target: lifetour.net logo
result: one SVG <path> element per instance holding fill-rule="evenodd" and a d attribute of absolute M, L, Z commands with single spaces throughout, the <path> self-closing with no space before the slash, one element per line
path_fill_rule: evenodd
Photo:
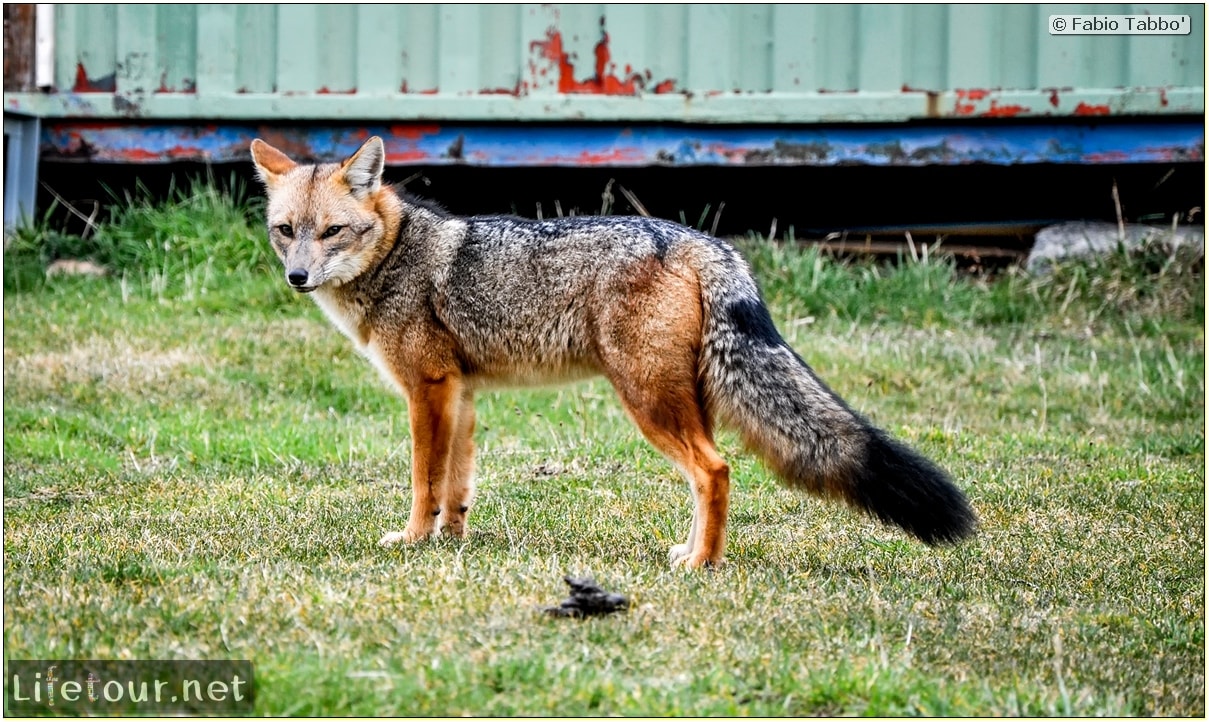
<path fill-rule="evenodd" d="M 5 687 L 6 715 L 52 715 L 71 714 L 94 715 L 165 714 L 224 715 L 252 713 L 255 688 L 252 663 L 245 660 L 220 661 L 162 660 L 8 660 L 5 669 Z"/>

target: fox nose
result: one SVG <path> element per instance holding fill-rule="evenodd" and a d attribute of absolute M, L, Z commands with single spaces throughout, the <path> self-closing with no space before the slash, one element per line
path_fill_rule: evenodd
<path fill-rule="evenodd" d="M 299 287 L 305 286 L 308 280 L 309 275 L 307 271 L 303 269 L 292 269 L 287 274 L 288 281 L 292 286 Z"/>

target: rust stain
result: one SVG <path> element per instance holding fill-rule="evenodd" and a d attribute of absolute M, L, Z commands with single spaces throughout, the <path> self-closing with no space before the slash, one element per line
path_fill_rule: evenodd
<path fill-rule="evenodd" d="M 1074 114 L 1080 116 L 1091 116 L 1108 115 L 1112 112 L 1108 104 L 1095 105 L 1090 105 L 1084 102 L 1080 102 L 1074 110 Z"/>
<path fill-rule="evenodd" d="M 1160 103 L 1161 107 L 1167 107 L 1169 103 L 1167 96 L 1166 89 L 1164 88 L 1159 88 L 1159 95 Z"/>
<path fill-rule="evenodd" d="M 617 63 L 613 61 L 609 44 L 610 37 L 605 27 L 605 17 L 600 18 L 601 38 L 594 47 L 594 75 L 582 81 L 575 78 L 575 67 L 564 45 L 561 33 L 555 26 L 547 30 L 545 40 L 530 41 L 530 51 L 547 62 L 548 67 L 538 67 L 537 63 L 530 61 L 530 70 L 535 79 L 547 74 L 548 70 L 558 68 L 557 88 L 560 94 L 635 95 L 643 91 L 651 75 L 651 71 L 635 72 L 630 64 L 625 65 L 623 77 L 616 76 Z M 655 93 L 673 92 L 676 82 L 670 78 L 655 84 Z"/>
<path fill-rule="evenodd" d="M 499 87 L 501 88 L 489 88 L 480 90 L 479 93 L 489 95 L 511 95 L 519 97 L 527 93 L 528 84 L 518 80 L 516 84 L 513 88 Z"/>
<path fill-rule="evenodd" d="M 410 91 L 408 83 L 406 79 L 401 83 L 400 92 L 406 94 L 412 92 L 424 95 L 434 95 L 438 93 L 438 88 L 433 88 L 416 91 Z"/>
<path fill-rule="evenodd" d="M 196 92 L 196 83 L 192 80 L 187 78 L 181 79 L 181 88 L 178 92 L 176 88 L 168 86 L 167 79 L 168 74 L 165 70 L 161 75 L 161 81 L 159 87 L 154 91 L 157 93 L 173 93 L 177 92 L 189 94 Z M 238 92 L 247 92 L 246 88 L 241 88 Z"/>
<path fill-rule="evenodd" d="M 1049 88 L 1049 101 L 1051 106 L 1055 108 L 1059 107 L 1060 101 L 1058 88 Z"/>

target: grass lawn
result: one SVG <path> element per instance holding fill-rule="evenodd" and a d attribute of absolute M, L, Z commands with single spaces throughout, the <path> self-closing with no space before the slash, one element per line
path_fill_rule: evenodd
<path fill-rule="evenodd" d="M 479 395 L 478 492 L 468 539 L 383 550 L 375 541 L 407 521 L 410 453 L 405 407 L 311 303 L 286 289 L 253 209 L 200 190 L 157 207 L 135 201 L 86 240 L 41 227 L 18 236 L 4 260 L 4 635 L 6 658 L 249 659 L 255 664 L 257 714 L 460 715 L 1205 714 L 1205 329 L 1202 266 L 1155 251 L 1033 278 L 1013 271 L 990 280 L 961 277 L 947 263 L 926 259 L 889 266 L 851 264 L 754 240 L 744 244 L 784 334 L 824 379 L 855 407 L 950 470 L 982 517 L 979 536 L 957 547 L 931 549 L 842 507 L 786 491 L 726 433 L 720 439 L 734 478 L 727 565 L 713 572 L 672 571 L 665 554 L 688 533 L 691 497 L 680 476 L 637 434 L 604 382 Z M 566 597 L 566 574 L 588 575 L 631 598 L 630 612 L 587 620 L 548 618 L 536 610 Z M 42 277 L 45 260 L 59 254 L 94 257 L 123 271 L 101 279 Z"/>

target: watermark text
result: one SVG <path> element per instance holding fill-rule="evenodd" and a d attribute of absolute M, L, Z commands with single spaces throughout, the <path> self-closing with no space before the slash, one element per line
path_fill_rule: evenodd
<path fill-rule="evenodd" d="M 1048 21 L 1050 35 L 1188 35 L 1191 31 L 1191 15 L 1127 15 L 1095 14 L 1067 15 L 1050 15 Z"/>
<path fill-rule="evenodd" d="M 121 714 L 125 713 L 246 714 L 253 710 L 254 678 L 250 661 L 131 660 L 8 660 L 5 672 L 6 711 L 12 714 Z"/>

